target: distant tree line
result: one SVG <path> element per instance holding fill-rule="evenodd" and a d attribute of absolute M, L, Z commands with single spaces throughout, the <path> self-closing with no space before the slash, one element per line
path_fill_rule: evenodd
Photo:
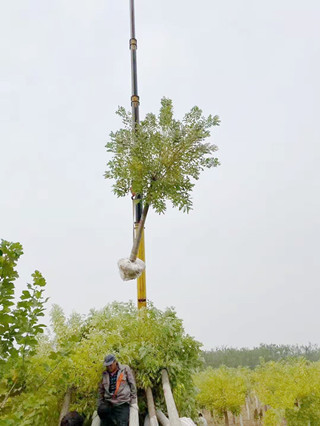
<path fill-rule="evenodd" d="M 207 351 L 203 351 L 203 356 L 205 363 L 205 367 L 219 368 L 222 365 L 235 368 L 241 366 L 253 369 L 260 364 L 260 360 L 262 359 L 266 362 L 271 361 L 278 361 L 289 358 L 296 358 L 303 357 L 310 361 L 320 361 L 320 346 L 309 343 L 308 345 L 287 345 L 265 344 L 261 344 L 257 347 L 251 349 L 247 348 L 241 348 L 219 347 Z"/>

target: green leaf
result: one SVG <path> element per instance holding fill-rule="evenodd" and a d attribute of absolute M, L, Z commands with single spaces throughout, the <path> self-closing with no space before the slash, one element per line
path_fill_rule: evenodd
<path fill-rule="evenodd" d="M 22 294 L 20 298 L 21 300 L 30 299 L 32 297 L 29 291 L 28 290 L 24 290 L 23 289 Z"/>

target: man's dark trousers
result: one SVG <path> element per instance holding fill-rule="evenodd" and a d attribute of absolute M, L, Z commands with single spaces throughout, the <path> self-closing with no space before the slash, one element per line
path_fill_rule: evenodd
<path fill-rule="evenodd" d="M 129 422 L 129 413 L 130 407 L 129 403 L 125 403 L 117 405 L 107 402 L 100 402 L 98 409 L 98 414 L 101 420 L 101 426 L 128 426 Z"/>

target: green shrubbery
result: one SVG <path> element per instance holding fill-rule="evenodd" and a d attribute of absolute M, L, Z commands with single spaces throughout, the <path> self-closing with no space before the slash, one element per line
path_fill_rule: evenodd
<path fill-rule="evenodd" d="M 161 368 L 168 368 L 175 398 L 180 414 L 189 416 L 195 414 L 194 388 L 192 377 L 193 369 L 199 367 L 200 344 L 184 333 L 182 323 L 171 308 L 162 312 L 151 306 L 138 312 L 132 304 L 113 303 L 100 311 L 93 311 L 85 319 L 74 313 L 68 321 L 59 307 L 55 306 L 51 313 L 53 334 L 51 338 L 47 336 L 39 340 L 36 352 L 28 359 L 23 392 L 8 399 L 5 418 L 18 421 L 22 424 L 28 424 L 25 419 L 32 419 L 34 426 L 45 420 L 49 426 L 57 421 L 64 394 L 70 386 L 72 389 L 72 408 L 90 416 L 95 408 L 97 399 L 97 387 L 103 369 L 102 362 L 106 353 L 113 352 L 121 362 L 130 365 L 135 372 L 137 384 L 140 394 L 148 385 L 153 388 L 155 400 L 159 407 L 163 404 L 163 395 L 161 387 Z"/>
<path fill-rule="evenodd" d="M 64 396 L 69 387 L 72 391 L 71 408 L 90 416 L 96 407 L 97 397 L 97 388 L 103 368 L 102 363 L 105 355 L 109 352 L 115 353 L 120 362 L 130 365 L 135 373 L 139 393 L 144 396 L 144 389 L 150 385 L 153 389 L 156 404 L 163 407 L 163 394 L 161 386 L 161 368 L 167 368 L 177 405 L 181 415 L 191 416 L 195 414 L 195 389 L 192 378 L 193 372 L 201 365 L 200 356 L 200 344 L 184 332 L 182 323 L 172 308 L 162 312 L 150 304 L 147 309 L 138 310 L 132 303 L 113 303 L 98 311 L 92 310 L 86 317 L 75 313 L 66 318 L 61 308 L 54 305 L 51 311 L 51 332 L 44 335 L 39 335 L 44 326 L 38 324 L 38 317 L 43 315 L 43 305 L 46 301 L 41 297 L 45 282 L 39 273 L 34 274 L 34 284 L 28 286 L 28 294 L 23 291 L 23 305 L 19 302 L 13 311 L 5 300 L 11 301 L 14 288 L 14 280 L 18 275 L 14 269 L 17 260 L 22 251 L 22 246 L 4 243 L 3 248 L 1 278 L 4 307 L 1 313 L 9 316 L 2 339 L 0 393 L 0 424 L 39 425 L 53 425 L 57 423 Z M 22 306 L 27 325 L 22 325 L 21 315 L 14 315 L 9 312 L 21 312 Z M 6 289 L 3 283 L 5 278 L 10 284 Z M 26 329 L 32 339 L 26 339 Z M 17 340 L 10 346 L 13 336 Z M 140 398 L 142 410 L 144 398 Z"/>

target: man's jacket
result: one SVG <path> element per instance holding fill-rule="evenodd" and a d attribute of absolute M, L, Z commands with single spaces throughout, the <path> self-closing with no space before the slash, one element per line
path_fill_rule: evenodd
<path fill-rule="evenodd" d="M 109 386 L 110 384 L 108 371 L 104 371 L 102 375 L 102 380 L 99 386 L 100 402 L 107 401 L 111 403 L 116 405 L 120 404 L 125 403 L 133 404 L 137 402 L 136 386 L 134 377 L 131 370 L 128 366 L 117 363 L 119 369 L 117 373 L 116 391 L 112 394 L 109 391 Z"/>

